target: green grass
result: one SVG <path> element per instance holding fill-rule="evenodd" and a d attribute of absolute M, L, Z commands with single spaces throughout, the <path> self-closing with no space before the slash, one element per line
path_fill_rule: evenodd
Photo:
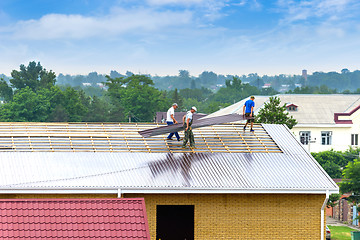
<path fill-rule="evenodd" d="M 331 232 L 331 239 L 334 240 L 351 240 L 351 231 L 357 231 L 348 227 L 340 226 L 334 226 L 328 225 L 329 228 Z"/>

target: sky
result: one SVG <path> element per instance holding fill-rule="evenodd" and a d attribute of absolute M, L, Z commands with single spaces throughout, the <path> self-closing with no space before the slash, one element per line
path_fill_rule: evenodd
<path fill-rule="evenodd" d="M 179 70 L 188 70 L 193 77 L 204 71 L 212 71 L 218 74 L 246 75 L 250 73 L 257 73 L 261 75 L 298 74 L 305 68 L 310 73 L 317 71 L 330 72 L 347 68 L 351 71 L 360 69 L 360 1 L 356 0 L 172 0 L 6 0 L 0 0 L 0 73 L 10 76 L 12 70 L 18 70 L 21 63 L 27 66 L 30 61 L 40 62 L 43 67 L 58 74 L 87 74 L 95 71 L 102 74 L 109 74 L 112 69 L 123 74 L 127 71 L 161 76 L 178 75 Z"/>

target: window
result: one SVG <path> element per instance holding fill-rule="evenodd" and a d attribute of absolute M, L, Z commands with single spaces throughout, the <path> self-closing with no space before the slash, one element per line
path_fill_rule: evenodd
<path fill-rule="evenodd" d="M 358 134 L 351 134 L 351 145 L 356 146 L 358 145 Z"/>
<path fill-rule="evenodd" d="M 297 111 L 297 107 L 299 106 L 293 104 L 289 104 L 286 106 L 288 111 Z"/>
<path fill-rule="evenodd" d="M 304 145 L 308 145 L 311 139 L 310 131 L 300 131 L 299 134 L 300 138 L 300 142 Z"/>
<path fill-rule="evenodd" d="M 289 111 L 296 111 L 296 107 L 294 106 L 290 106 L 289 109 Z"/>
<path fill-rule="evenodd" d="M 194 240 L 194 205 L 157 205 L 156 228 L 156 240 L 162 239 L 167 240 L 167 239 L 174 240 Z"/>
<path fill-rule="evenodd" d="M 321 133 L 322 141 L 322 145 L 331 145 L 332 136 L 332 132 L 330 131 L 322 131 Z"/>

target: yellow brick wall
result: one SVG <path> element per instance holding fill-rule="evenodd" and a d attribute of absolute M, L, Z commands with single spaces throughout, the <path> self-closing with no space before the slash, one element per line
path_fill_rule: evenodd
<path fill-rule="evenodd" d="M 307 239 L 309 240 L 320 239 L 320 213 L 321 207 L 326 195 L 303 195 L 267 194 L 163 194 L 125 194 L 124 197 L 140 197 L 145 198 L 146 209 L 148 217 L 150 232 L 152 240 L 156 240 L 156 205 L 194 205 L 195 210 L 194 217 L 195 227 L 194 231 L 196 240 L 227 239 L 282 239 L 295 240 Z"/>
<path fill-rule="evenodd" d="M 132 198 L 140 197 L 145 199 L 146 209 L 148 217 L 150 232 L 152 240 L 156 240 L 156 205 L 195 205 L 195 230 L 195 240 L 228 239 L 286 239 L 291 240 L 312 239 L 320 239 L 320 210 L 326 195 L 299 195 L 295 194 L 291 195 L 279 194 L 217 194 L 124 194 L 123 197 Z M 0 199 L 57 198 L 116 198 L 117 194 L 8 194 L 0 194 Z"/>

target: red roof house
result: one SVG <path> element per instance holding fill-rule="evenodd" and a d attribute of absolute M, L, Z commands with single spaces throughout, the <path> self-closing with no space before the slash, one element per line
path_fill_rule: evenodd
<path fill-rule="evenodd" d="M 150 237 L 145 207 L 144 199 L 138 198 L 125 198 L 120 199 L 0 199 L 0 233 L 1 239 L 78 239 L 85 240 L 90 239 L 94 240 L 99 239 L 137 239 L 150 240 Z"/>

